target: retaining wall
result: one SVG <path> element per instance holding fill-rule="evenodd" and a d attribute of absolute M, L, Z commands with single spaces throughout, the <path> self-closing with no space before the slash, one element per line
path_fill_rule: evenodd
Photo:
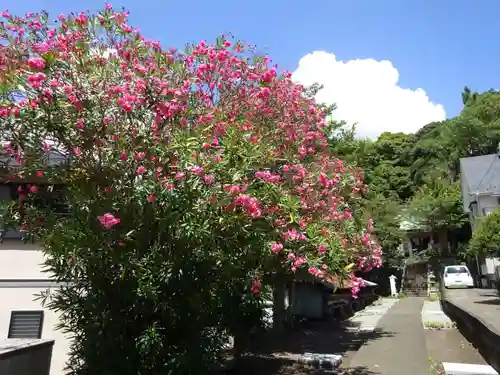
<path fill-rule="evenodd" d="M 464 309 L 448 300 L 444 299 L 441 302 L 443 310 L 457 325 L 462 334 L 477 348 L 485 359 L 496 371 L 500 373 L 500 333 L 494 331 L 488 327 L 488 325 L 483 322 L 482 318 Z"/>

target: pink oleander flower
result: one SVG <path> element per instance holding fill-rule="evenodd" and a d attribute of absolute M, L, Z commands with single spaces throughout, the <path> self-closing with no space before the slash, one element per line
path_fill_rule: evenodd
<path fill-rule="evenodd" d="M 101 224 L 105 229 L 109 229 L 116 225 L 120 223 L 120 219 L 115 217 L 113 214 L 109 213 L 106 213 L 101 216 L 98 217 L 99 220 Z"/>
<path fill-rule="evenodd" d="M 196 165 L 192 167 L 190 168 L 192 169 L 190 169 L 192 173 L 200 175 L 203 173 L 204 169 L 201 167 Z"/>
<path fill-rule="evenodd" d="M 324 255 L 327 250 L 327 246 L 322 244 L 323 245 L 319 245 L 318 250 L 318 251 L 320 255 Z"/>
<path fill-rule="evenodd" d="M 272 243 L 271 246 L 271 250 L 274 254 L 278 254 L 283 248 L 283 244 L 279 243 Z"/>
<path fill-rule="evenodd" d="M 41 58 L 29 58 L 28 61 L 28 65 L 33 69 L 43 69 L 45 66 L 45 61 Z"/>
<path fill-rule="evenodd" d="M 84 129 L 84 120 L 82 119 L 78 119 L 76 123 L 76 127 L 77 129 L 82 130 Z"/>
<path fill-rule="evenodd" d="M 203 179 L 205 183 L 205 184 L 209 185 L 213 183 L 214 179 L 214 176 L 212 175 L 206 175 L 202 177 L 204 178 Z"/>

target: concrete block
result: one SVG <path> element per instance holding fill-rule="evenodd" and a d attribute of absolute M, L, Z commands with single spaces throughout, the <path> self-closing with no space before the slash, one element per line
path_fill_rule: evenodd
<path fill-rule="evenodd" d="M 444 362 L 442 363 L 445 375 L 499 375 L 491 366 L 487 365 L 470 364 L 460 363 L 456 363 Z"/>

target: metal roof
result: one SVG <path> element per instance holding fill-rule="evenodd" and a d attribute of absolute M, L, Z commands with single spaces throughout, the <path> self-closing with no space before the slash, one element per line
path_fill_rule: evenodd
<path fill-rule="evenodd" d="M 471 194 L 500 193 L 500 158 L 499 154 L 491 154 L 487 155 L 478 156 L 460 159 L 460 166 L 462 178 L 465 179 Z"/>

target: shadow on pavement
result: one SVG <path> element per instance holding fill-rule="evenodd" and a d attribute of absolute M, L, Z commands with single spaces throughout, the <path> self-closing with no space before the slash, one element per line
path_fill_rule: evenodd
<path fill-rule="evenodd" d="M 488 305 L 500 305 L 500 298 L 496 296 L 493 298 L 492 296 L 491 299 L 487 299 L 478 301 L 476 301 L 473 303 Z"/>
<path fill-rule="evenodd" d="M 364 343 L 371 340 L 376 340 L 382 337 L 392 337 L 394 333 L 388 332 L 382 332 L 377 330 L 370 332 L 359 332 L 359 324 L 347 321 L 342 322 L 336 321 L 318 321 L 316 322 L 307 322 L 286 333 L 282 338 L 267 337 L 251 349 L 251 353 L 260 354 L 283 353 L 302 354 L 308 352 L 326 354 L 342 354 L 347 351 L 357 350 Z"/>
<path fill-rule="evenodd" d="M 483 297 L 494 298 L 498 298 L 499 296 L 497 292 L 495 291 L 490 291 L 486 292 L 480 293 L 480 296 Z"/>
<path fill-rule="evenodd" d="M 317 369 L 309 367 L 296 363 L 292 364 L 284 360 L 272 358 L 253 357 L 251 358 L 245 358 L 240 361 L 236 367 L 224 373 L 226 375 L 379 375 L 376 373 L 371 371 L 365 367 L 358 367 L 346 369 L 331 370 L 323 369 Z"/>
<path fill-rule="evenodd" d="M 288 332 L 280 339 L 273 337 L 269 335 L 255 344 L 250 350 L 241 357 L 231 369 L 226 371 L 226 375 L 321 375 L 325 374 L 354 375 L 370 375 L 374 373 L 365 368 L 340 369 L 336 370 L 316 369 L 296 362 L 298 358 L 303 353 L 333 354 L 343 355 L 347 352 L 356 351 L 366 342 L 384 337 L 392 337 L 393 333 L 380 331 L 368 332 L 358 332 L 359 325 L 348 322 L 333 321 L 329 322 L 322 321 L 305 323 Z"/>

